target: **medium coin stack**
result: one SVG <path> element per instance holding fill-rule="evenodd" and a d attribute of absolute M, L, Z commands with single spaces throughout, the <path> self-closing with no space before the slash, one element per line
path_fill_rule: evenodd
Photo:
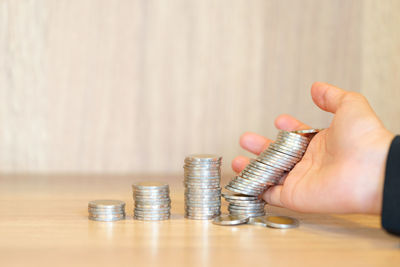
<path fill-rule="evenodd" d="M 279 183 L 281 178 L 295 166 L 301 159 L 304 153 L 305 152 L 313 134 L 319 130 L 308 130 L 306 131 L 289 132 L 287 131 L 280 131 L 275 142 L 273 143 L 256 158 L 251 160 L 244 170 L 229 183 L 225 188 L 233 192 L 246 195 L 254 196 L 258 196 L 270 186 Z M 307 136 L 303 134 L 309 134 Z"/>
<path fill-rule="evenodd" d="M 169 185 L 164 183 L 158 182 L 142 182 L 131 185 L 133 189 L 134 209 L 134 219 L 141 220 L 149 220 L 153 221 L 158 220 L 166 220 L 170 218 L 170 214 L 171 202 L 169 194 Z"/>
<path fill-rule="evenodd" d="M 221 193 L 220 181 L 221 173 L 220 169 L 221 165 L 222 157 L 216 155 L 206 154 L 195 154 L 185 157 L 184 172 L 185 200 L 185 217 L 190 219 L 207 220 L 220 215 L 221 197 L 220 199 Z"/>
<path fill-rule="evenodd" d="M 88 218 L 91 220 L 98 221 L 114 221 L 121 220 L 125 218 L 125 202 L 117 200 L 93 200 L 88 203 L 88 210 L 89 214 Z"/>
<path fill-rule="evenodd" d="M 249 217 L 256 217 L 265 215 L 265 211 L 264 208 L 266 204 L 264 200 L 260 199 L 256 196 L 249 196 L 241 194 L 236 194 L 229 192 L 223 192 L 222 195 L 228 203 L 228 210 L 231 215 L 237 215 Z"/>

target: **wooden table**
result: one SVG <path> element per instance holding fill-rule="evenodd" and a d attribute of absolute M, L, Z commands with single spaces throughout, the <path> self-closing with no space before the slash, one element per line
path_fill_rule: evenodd
<path fill-rule="evenodd" d="M 158 175 L 134 175 L 130 176 L 96 175 L 85 176 L 71 175 L 37 176 L 31 175 L 2 175 L 0 179 L 0 266 L 163 266 L 345 266 L 400 266 L 400 240 L 385 233 L 380 227 L 380 220 L 378 216 L 362 215 L 327 215 L 301 214 L 282 209 L 268 207 L 268 211 L 279 214 L 291 215 L 301 220 L 301 225 L 298 229 L 282 230 L 246 225 L 231 227 L 216 226 L 209 221 L 188 220 L 183 218 L 183 187 L 181 183 L 181 175 L 170 176 Z M 172 193 L 172 217 L 169 221 L 155 222 L 133 221 L 132 210 L 131 183 L 140 180 L 154 180 L 169 181 Z M 87 220 L 87 201 L 101 198 L 121 199 L 127 202 L 127 219 L 119 222 L 107 223 Z"/>

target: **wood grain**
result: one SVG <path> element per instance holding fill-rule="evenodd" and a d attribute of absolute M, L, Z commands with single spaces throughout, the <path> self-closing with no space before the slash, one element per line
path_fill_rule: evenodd
<path fill-rule="evenodd" d="M 400 9 L 397 1 L 365 1 L 357 0 L 319 1 L 315 0 L 299 1 L 246 0 L 196 1 L 177 0 L 163 1 L 97 1 L 93 0 L 75 1 L 23 1 L 1 0 L 0 8 L 0 172 L 178 172 L 185 154 L 196 152 L 217 152 L 225 157 L 225 169 L 230 169 L 230 161 L 237 155 L 244 152 L 238 146 L 239 136 L 246 131 L 253 131 L 268 136 L 274 136 L 273 119 L 281 113 L 290 113 L 316 127 L 326 127 L 331 117 L 313 106 L 309 93 L 310 84 L 317 80 L 329 82 L 348 89 L 365 93 L 390 130 L 400 132 L 400 125 L 397 116 L 400 112 L 397 102 L 400 82 L 398 72 L 399 57 L 398 16 Z"/>
<path fill-rule="evenodd" d="M 183 219 L 183 194 L 180 175 L 160 176 L 75 176 L 68 175 L 48 176 L 21 176 L 0 176 L 0 266 L 7 266 L 188 266 L 348 266 L 400 266 L 399 239 L 388 235 L 380 227 L 378 216 L 360 215 L 318 215 L 294 213 L 283 209 L 267 208 L 270 213 L 291 215 L 299 219 L 301 223 L 299 229 L 281 230 L 252 226 L 223 227 L 214 225 L 209 221 L 196 221 Z M 164 222 L 151 222 L 133 221 L 132 210 L 131 184 L 136 181 L 153 179 L 168 181 L 172 192 L 172 219 Z M 92 222 L 87 219 L 87 201 L 99 198 L 120 199 L 126 201 L 128 219 L 113 223 Z"/>

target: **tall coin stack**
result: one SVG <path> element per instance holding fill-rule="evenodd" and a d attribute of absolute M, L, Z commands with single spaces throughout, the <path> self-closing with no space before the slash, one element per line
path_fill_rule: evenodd
<path fill-rule="evenodd" d="M 170 218 L 170 214 L 171 202 L 169 194 L 169 185 L 164 183 L 156 182 L 142 182 L 131 185 L 133 189 L 134 209 L 134 219 L 141 220 L 149 220 L 153 221 L 158 220 L 166 220 Z"/>
<path fill-rule="evenodd" d="M 206 154 L 195 154 L 185 157 L 184 172 L 185 200 L 185 217 L 190 219 L 207 220 L 220 215 L 221 199 L 220 200 L 221 192 L 220 182 L 221 174 L 220 168 L 221 166 L 222 157 L 216 155 Z"/>
<path fill-rule="evenodd" d="M 233 192 L 246 195 L 257 196 L 263 193 L 268 187 L 279 183 L 281 178 L 295 166 L 301 159 L 311 139 L 311 135 L 317 132 L 319 130 L 307 130 L 303 131 L 292 132 L 284 131 L 280 131 L 275 142 L 273 143 L 255 159 L 252 159 L 246 168 L 228 184 L 225 188 Z M 309 134 L 308 136 L 301 134 Z"/>
<path fill-rule="evenodd" d="M 229 204 L 228 206 L 228 210 L 231 215 L 237 215 L 241 216 L 243 215 L 247 217 L 256 217 L 265 215 L 265 211 L 264 209 L 266 202 L 256 196 L 249 196 L 241 194 L 236 194 L 229 192 L 223 192 L 222 195 Z"/>
<path fill-rule="evenodd" d="M 88 203 L 88 207 L 89 217 L 90 220 L 99 221 L 114 221 L 121 220 L 125 218 L 125 202 L 117 200 L 93 200 Z"/>

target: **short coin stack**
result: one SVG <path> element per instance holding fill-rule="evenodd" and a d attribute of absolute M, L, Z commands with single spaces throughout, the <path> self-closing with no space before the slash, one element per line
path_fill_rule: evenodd
<path fill-rule="evenodd" d="M 185 201 L 185 217 L 191 219 L 205 220 L 214 218 L 220 214 L 221 198 L 220 200 L 221 192 L 220 182 L 221 172 L 220 170 L 222 158 L 216 155 L 206 154 L 193 154 L 195 155 L 190 155 L 185 158 L 184 171 Z"/>
<path fill-rule="evenodd" d="M 171 202 L 169 194 L 169 185 L 164 183 L 158 182 L 142 182 L 131 185 L 133 189 L 134 209 L 134 219 L 141 220 L 149 220 L 153 221 L 158 220 L 166 220 L 170 218 L 170 212 Z"/>
<path fill-rule="evenodd" d="M 228 206 L 228 210 L 231 215 L 244 215 L 247 217 L 256 217 L 265 215 L 265 211 L 264 208 L 266 204 L 264 200 L 260 199 L 256 196 L 250 196 L 238 194 L 234 194 L 230 192 L 223 192 L 222 195 L 229 204 Z"/>
<path fill-rule="evenodd" d="M 117 200 L 93 200 L 88 203 L 88 207 L 89 217 L 90 220 L 99 221 L 114 221 L 121 220 L 125 218 L 125 202 Z"/>
<path fill-rule="evenodd" d="M 257 196 L 263 193 L 268 187 L 279 183 L 281 178 L 295 166 L 301 159 L 311 139 L 310 136 L 301 135 L 301 131 L 296 132 L 280 131 L 275 142 L 273 143 L 255 159 L 252 159 L 246 168 L 228 184 L 225 188 L 233 192 L 246 195 Z M 312 134 L 315 132 L 305 132 L 308 134 Z"/>

